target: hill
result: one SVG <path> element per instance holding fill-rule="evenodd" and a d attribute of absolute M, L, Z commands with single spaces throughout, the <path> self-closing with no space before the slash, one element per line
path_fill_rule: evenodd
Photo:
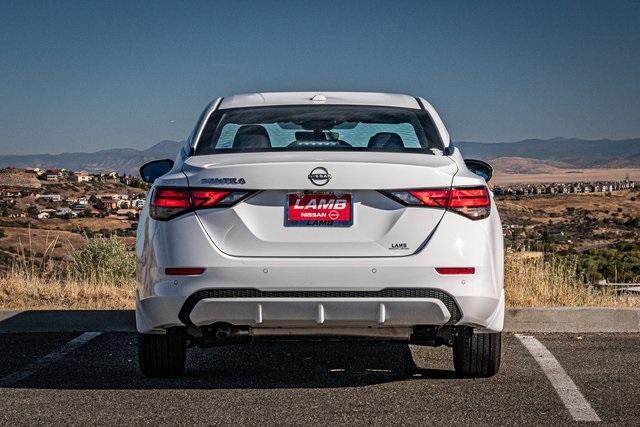
<path fill-rule="evenodd" d="M 25 155 L 10 155 L 0 156 L 0 168 L 12 166 L 19 168 L 33 167 L 50 168 L 54 167 L 72 170 L 85 170 L 93 172 L 112 170 L 122 173 L 137 174 L 140 166 L 148 161 L 167 158 L 174 159 L 184 142 L 166 140 L 160 142 L 145 150 L 139 150 L 126 148 L 122 149 L 111 149 L 88 153 L 77 152 L 73 153 Z"/>
<path fill-rule="evenodd" d="M 640 139 L 612 140 L 607 139 L 597 140 L 590 140 L 559 138 L 548 139 L 550 140 L 530 139 L 516 142 L 502 143 L 456 142 L 455 145 L 459 147 L 465 157 L 490 161 L 502 157 L 516 157 L 566 163 L 572 167 L 601 168 L 640 168 Z"/>
<path fill-rule="evenodd" d="M 640 139 L 612 140 L 591 140 L 556 138 L 548 140 L 532 139 L 515 142 L 490 143 L 470 142 L 455 142 L 466 158 L 476 158 L 489 161 L 499 169 L 511 169 L 506 173 L 545 173 L 547 167 L 563 169 L 570 168 L 640 168 Z M 57 167 L 75 170 L 97 171 L 114 170 L 123 173 L 137 173 L 138 167 L 147 161 L 164 158 L 174 159 L 183 142 L 166 140 L 160 142 L 145 150 L 129 149 L 112 149 L 89 153 L 78 152 L 74 153 L 27 155 L 10 155 L 0 156 L 0 168 L 11 166 L 20 168 L 29 167 L 40 167 L 44 168 Z"/>
<path fill-rule="evenodd" d="M 14 188 L 27 188 L 36 189 L 42 186 L 41 182 L 37 179 L 35 174 L 27 172 L 23 170 L 13 169 L 2 169 L 0 172 L 0 187 Z"/>
<path fill-rule="evenodd" d="M 496 173 L 515 174 L 529 173 L 530 174 L 544 174 L 555 173 L 562 169 L 563 170 L 572 168 L 572 165 L 568 163 L 548 160 L 542 160 L 518 157 L 499 157 L 494 159 L 490 159 L 492 165 Z"/>

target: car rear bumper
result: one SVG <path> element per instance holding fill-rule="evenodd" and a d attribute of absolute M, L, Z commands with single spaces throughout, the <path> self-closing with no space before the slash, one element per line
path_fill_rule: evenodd
<path fill-rule="evenodd" d="M 206 326 L 218 323 L 226 323 L 258 330 L 293 334 L 305 330 L 310 335 L 340 334 L 341 330 L 355 331 L 351 335 L 379 336 L 382 328 L 411 328 L 418 325 L 467 325 L 489 332 L 502 331 L 504 312 L 504 294 L 497 298 L 478 296 L 461 296 L 457 298 L 441 290 L 429 288 L 417 288 L 407 289 L 393 288 L 380 291 L 333 291 L 309 293 L 303 291 L 281 292 L 264 292 L 247 288 L 243 289 L 205 289 L 188 296 L 156 296 L 143 299 L 137 298 L 136 315 L 138 330 L 143 333 L 161 333 L 168 328 L 178 326 Z"/>

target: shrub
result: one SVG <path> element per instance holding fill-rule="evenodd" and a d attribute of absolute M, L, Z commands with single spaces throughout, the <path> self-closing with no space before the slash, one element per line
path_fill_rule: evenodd
<path fill-rule="evenodd" d="M 135 270 L 135 254 L 129 251 L 122 241 L 114 238 L 96 238 L 89 241 L 87 245 L 75 250 L 72 254 L 69 266 L 70 274 L 75 279 L 79 281 L 96 282 L 110 282 L 114 284 L 121 284 L 127 282 L 133 277 Z"/>

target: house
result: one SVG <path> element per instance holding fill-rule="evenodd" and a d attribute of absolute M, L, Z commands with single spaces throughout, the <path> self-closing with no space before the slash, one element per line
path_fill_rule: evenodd
<path fill-rule="evenodd" d="M 53 169 L 49 169 L 44 173 L 45 177 L 46 180 L 50 182 L 57 182 L 64 177 L 67 173 L 68 172 L 64 169 L 60 169 L 57 168 Z"/>
<path fill-rule="evenodd" d="M 79 172 L 74 172 L 74 175 L 76 182 L 80 183 L 84 182 L 88 182 L 91 181 L 92 177 L 88 172 L 84 171 L 77 171 Z"/>
<path fill-rule="evenodd" d="M 104 193 L 102 194 L 98 194 L 97 197 L 98 198 L 104 202 L 114 200 L 118 200 L 118 195 L 113 193 Z"/>
<path fill-rule="evenodd" d="M 88 199 L 86 197 L 82 197 L 77 200 L 77 204 L 82 205 L 88 205 Z"/>
<path fill-rule="evenodd" d="M 119 200 L 117 203 L 118 208 L 123 209 L 128 209 L 132 206 L 130 206 L 130 201 L 128 200 Z"/>
<path fill-rule="evenodd" d="M 142 209 L 144 208 L 145 200 L 143 199 L 135 199 L 131 201 L 131 207 L 137 209 Z"/>
<path fill-rule="evenodd" d="M 101 178 L 106 179 L 118 179 L 119 177 L 118 173 L 114 171 L 108 171 L 110 172 L 105 172 L 101 174 Z"/>
<path fill-rule="evenodd" d="M 116 212 L 116 216 L 120 219 L 128 219 L 130 215 L 131 215 L 136 218 L 138 217 L 139 213 L 137 210 L 133 209 L 118 209 Z"/>
<path fill-rule="evenodd" d="M 36 213 L 36 218 L 41 219 L 48 219 L 55 215 L 56 211 L 55 209 L 42 209 L 37 215 Z"/>
<path fill-rule="evenodd" d="M 110 210 L 117 209 L 118 205 L 118 203 L 117 201 L 106 199 L 108 200 L 103 200 L 103 204 L 105 209 Z"/>
<path fill-rule="evenodd" d="M 78 213 L 74 212 L 71 208 L 66 207 L 62 207 L 56 211 L 55 215 L 59 217 L 76 217 Z"/>
<path fill-rule="evenodd" d="M 37 194 L 36 199 L 41 200 L 45 202 L 60 202 L 62 199 L 60 195 L 58 194 L 44 194 L 42 195 L 38 195 Z"/>

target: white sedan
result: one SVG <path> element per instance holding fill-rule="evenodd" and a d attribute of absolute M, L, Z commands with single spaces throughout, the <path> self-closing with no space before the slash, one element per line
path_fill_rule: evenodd
<path fill-rule="evenodd" d="M 153 184 L 139 222 L 136 245 L 138 286 L 136 304 L 140 369 L 147 376 L 173 376 L 183 374 L 187 346 L 213 346 L 285 336 L 367 337 L 418 344 L 452 346 L 455 370 L 462 376 L 491 376 L 499 370 L 504 310 L 503 271 L 503 246 L 500 220 L 488 183 L 492 168 L 484 162 L 463 159 L 434 108 L 422 98 L 396 94 L 331 92 L 249 93 L 216 100 L 207 107 L 175 160 L 152 161 L 141 168 L 142 178 Z"/>

